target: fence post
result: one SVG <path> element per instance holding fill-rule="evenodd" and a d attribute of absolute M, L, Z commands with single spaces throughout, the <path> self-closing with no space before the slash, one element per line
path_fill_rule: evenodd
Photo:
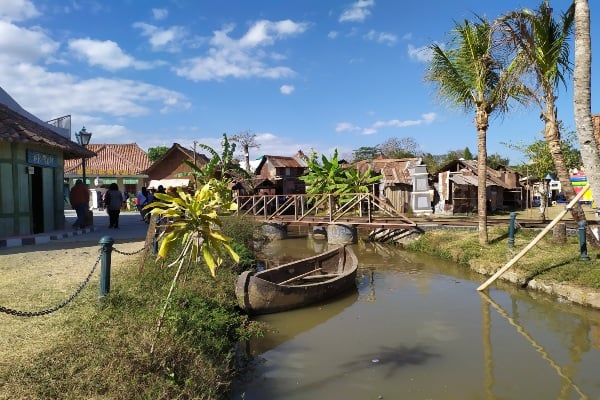
<path fill-rule="evenodd" d="M 102 249 L 101 258 L 101 270 L 99 290 L 99 297 L 104 298 L 110 291 L 110 279 L 111 259 L 111 255 L 113 248 L 114 241 L 112 237 L 108 236 L 103 236 L 100 240 L 99 244 L 100 244 Z"/>
<path fill-rule="evenodd" d="M 588 256 L 587 251 L 586 234 L 587 222 L 584 220 L 578 222 L 578 228 L 580 248 L 580 255 L 579 259 L 583 261 L 589 261 L 590 257 Z"/>
<path fill-rule="evenodd" d="M 515 230 L 515 221 L 517 213 L 515 212 L 511 212 L 510 215 L 508 244 L 510 248 L 514 247 L 515 240 L 514 236 Z"/>

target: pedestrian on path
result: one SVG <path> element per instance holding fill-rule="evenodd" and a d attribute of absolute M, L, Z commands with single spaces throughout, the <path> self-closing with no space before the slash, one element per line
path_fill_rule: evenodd
<path fill-rule="evenodd" d="M 73 187 L 70 192 L 70 201 L 72 208 L 76 211 L 77 219 L 75 223 L 71 226 L 75 229 L 80 229 L 86 226 L 85 222 L 86 216 L 89 210 L 89 203 L 90 197 L 89 190 L 87 186 L 81 179 L 77 179 L 76 183 Z"/>
<path fill-rule="evenodd" d="M 123 197 L 122 193 L 120 192 L 116 183 L 111 183 L 108 190 L 105 195 L 105 202 L 107 210 L 109 217 L 109 228 L 119 229 L 119 219 Z"/>

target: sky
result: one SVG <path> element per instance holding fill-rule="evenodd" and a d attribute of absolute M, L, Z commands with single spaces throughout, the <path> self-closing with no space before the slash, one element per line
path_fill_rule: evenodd
<path fill-rule="evenodd" d="M 92 143 L 136 143 L 143 149 L 176 143 L 192 149 L 195 141 L 219 150 L 223 132 L 229 136 L 248 131 L 260 147 L 250 149 L 251 160 L 263 155 L 293 156 L 298 150 L 331 156 L 336 148 L 343 158 L 350 158 L 353 149 L 376 146 L 392 138 L 414 138 L 424 153 L 442 154 L 467 147 L 476 155 L 477 143 L 472 113 L 446 108 L 435 95 L 435 87 L 424 80 L 429 54 L 427 47 L 433 43 L 445 43 L 455 23 L 481 15 L 491 19 L 520 7 L 537 8 L 541 0 L 422 0 L 417 2 L 380 0 L 0 0 L 0 86 L 25 109 L 45 121 L 71 114 L 72 136 L 83 127 L 92 132 Z M 514 108 L 508 115 L 491 119 L 487 137 L 488 154 L 496 153 L 509 158 L 511 164 L 526 162 L 521 154 L 508 148 L 505 143 L 529 143 L 542 138 L 539 108 Z M 559 87 L 558 116 L 568 130 L 575 130 L 571 78 L 567 87 Z M 600 28 L 592 23 L 592 53 L 600 54 L 595 32 Z M 571 3 L 567 0 L 555 0 L 550 5 L 563 12 Z M 590 1 L 592 21 L 598 6 Z M 593 77 L 592 88 L 597 87 L 597 78 Z"/>

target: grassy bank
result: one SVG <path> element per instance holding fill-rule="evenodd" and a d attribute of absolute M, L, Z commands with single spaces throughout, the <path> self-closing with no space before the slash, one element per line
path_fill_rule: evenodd
<path fill-rule="evenodd" d="M 483 246 L 478 243 L 478 235 L 477 231 L 453 230 L 441 230 L 427 232 L 418 239 L 406 245 L 407 249 L 435 255 L 454 261 L 486 275 L 491 275 L 508 262 L 532 241 L 539 231 L 535 230 L 516 230 L 514 247 L 510 248 L 508 244 L 507 227 L 489 229 L 489 244 Z M 569 236 L 566 243 L 554 243 L 551 231 L 509 270 L 514 275 L 524 284 L 533 279 L 549 282 L 567 283 L 571 285 L 585 287 L 595 290 L 600 289 L 600 250 L 588 248 L 589 261 L 580 261 L 580 245 L 577 237 Z"/>
<path fill-rule="evenodd" d="M 234 283 L 239 267 L 226 264 L 217 270 L 217 279 L 211 277 L 205 265 L 191 265 L 180 279 L 160 334 L 156 336 L 156 324 L 174 274 L 174 269 L 155 263 L 151 256 L 138 276 L 139 257 L 115 257 L 111 277 L 111 292 L 102 303 L 97 300 L 97 277 L 69 307 L 47 316 L 31 318 L 3 316 L 2 343 L 0 354 L 0 399 L 217 399 L 226 398 L 234 369 L 232 363 L 236 342 L 260 334 L 260 328 L 235 309 Z M 243 251 L 245 238 L 252 230 L 245 221 L 228 223 L 228 228 L 240 234 L 236 247 Z M 31 297 L 43 298 L 44 294 L 30 287 Z M 149 354 L 153 342 L 155 346 L 154 354 Z"/>

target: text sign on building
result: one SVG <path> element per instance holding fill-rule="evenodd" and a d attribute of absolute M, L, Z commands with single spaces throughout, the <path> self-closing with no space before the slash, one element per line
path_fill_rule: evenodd
<path fill-rule="evenodd" d="M 58 163 L 57 157 L 54 155 L 33 151 L 27 150 L 27 159 L 28 163 L 48 167 L 57 167 Z"/>

